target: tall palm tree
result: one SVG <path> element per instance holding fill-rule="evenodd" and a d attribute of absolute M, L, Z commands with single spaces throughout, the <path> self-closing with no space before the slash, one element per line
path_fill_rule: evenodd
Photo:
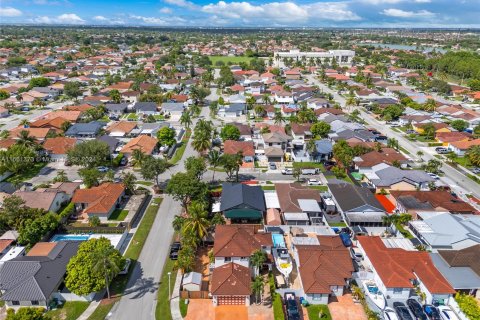
<path fill-rule="evenodd" d="M 26 127 L 30 125 L 30 123 L 28 119 L 22 119 L 19 124 L 22 126 Z"/>
<path fill-rule="evenodd" d="M 354 96 L 349 96 L 346 100 L 346 105 L 349 109 L 353 106 L 356 105 L 356 101 Z"/>
<path fill-rule="evenodd" d="M 263 295 L 265 283 L 263 277 L 261 276 L 256 276 L 251 284 L 251 287 L 252 291 L 254 294 L 255 295 L 257 304 L 259 303 L 259 296 L 260 298 L 260 303 L 263 302 Z"/>
<path fill-rule="evenodd" d="M 315 140 L 312 139 L 307 142 L 306 149 L 310 156 L 311 161 L 314 157 L 315 157 L 317 153 L 317 149 L 316 145 Z"/>
<path fill-rule="evenodd" d="M 172 225 L 173 229 L 177 232 L 180 232 L 182 229 L 184 225 L 185 221 L 185 217 L 177 215 L 173 218 Z"/>
<path fill-rule="evenodd" d="M 187 112 L 183 112 L 180 118 L 180 124 L 181 124 L 187 128 L 187 129 L 190 128 L 191 124 L 192 124 L 192 120 L 190 114 Z"/>
<path fill-rule="evenodd" d="M 255 114 L 260 117 L 263 117 L 265 113 L 265 110 L 263 106 L 261 105 L 256 105 L 254 108 Z"/>
<path fill-rule="evenodd" d="M 270 96 L 269 94 L 265 94 L 262 96 L 262 100 L 265 105 L 270 104 L 271 102 Z"/>
<path fill-rule="evenodd" d="M 143 152 L 141 148 L 137 148 L 132 151 L 132 157 L 136 165 L 137 163 L 140 165 L 141 165 L 146 156 L 144 152 Z"/>
<path fill-rule="evenodd" d="M 209 134 L 203 133 L 196 133 L 194 137 L 192 142 L 191 142 L 193 149 L 201 154 L 202 154 L 211 147 L 211 138 Z"/>
<path fill-rule="evenodd" d="M 285 120 L 281 113 L 282 112 L 276 111 L 274 117 L 273 116 L 274 123 L 277 125 L 281 125 L 284 121 L 285 123 Z"/>
<path fill-rule="evenodd" d="M 112 245 L 108 247 L 105 247 L 98 251 L 94 253 L 94 260 L 93 271 L 103 274 L 105 278 L 105 282 L 107 293 L 108 300 L 110 297 L 110 293 L 109 286 L 110 282 L 120 271 L 124 263 L 123 259 Z"/>
<path fill-rule="evenodd" d="M 259 275 L 259 271 L 261 266 L 263 266 L 263 265 L 266 260 L 266 256 L 264 252 L 260 250 L 255 250 L 252 254 L 250 258 L 250 262 L 251 264 L 254 268 L 254 275 L 257 276 Z"/>
<path fill-rule="evenodd" d="M 421 161 L 423 161 L 422 157 L 424 154 L 424 152 L 420 150 L 418 151 L 416 152 L 418 153 L 416 153 L 418 157 L 419 157 Z"/>
<path fill-rule="evenodd" d="M 194 201 L 187 207 L 188 215 L 185 219 L 184 226 L 183 224 L 182 232 L 190 232 L 198 238 L 196 239 L 203 239 L 207 235 L 207 231 L 209 226 L 208 213 L 203 203 L 196 201 Z"/>
<path fill-rule="evenodd" d="M 471 146 L 466 152 L 466 156 L 472 165 L 479 166 L 480 166 L 480 146 Z"/>
<path fill-rule="evenodd" d="M 22 145 L 29 147 L 33 147 L 36 144 L 35 139 L 34 137 L 30 136 L 29 131 L 25 130 L 23 130 L 19 132 L 18 137 L 17 144 Z"/>
<path fill-rule="evenodd" d="M 215 150 L 212 150 L 208 153 L 207 158 L 208 162 L 212 168 L 213 169 L 212 182 L 215 180 L 215 170 L 221 163 L 221 156 L 219 151 Z"/>

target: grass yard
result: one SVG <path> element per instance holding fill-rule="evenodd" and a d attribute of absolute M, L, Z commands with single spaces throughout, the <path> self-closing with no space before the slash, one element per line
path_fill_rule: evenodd
<path fill-rule="evenodd" d="M 230 63 L 233 64 L 237 64 L 241 62 L 246 62 L 248 63 L 254 58 L 242 56 L 209 56 L 210 61 L 211 61 L 214 67 L 218 61 L 221 61 L 226 65 Z"/>
<path fill-rule="evenodd" d="M 190 128 L 188 128 L 187 131 L 182 139 L 182 145 L 177 149 L 175 153 L 172 157 L 169 162 L 172 164 L 175 164 L 179 162 L 182 158 L 190 138 L 192 132 Z"/>
<path fill-rule="evenodd" d="M 400 151 L 408 155 L 412 154 L 407 150 L 404 148 L 400 146 L 399 147 Z"/>
<path fill-rule="evenodd" d="M 174 271 L 174 263 L 175 262 L 168 258 L 165 263 L 158 290 L 157 302 L 155 314 L 157 320 L 171 320 L 170 301 L 169 296 L 173 290 L 176 275 Z M 172 272 L 171 277 L 171 281 L 170 294 L 168 288 L 168 272 Z"/>
<path fill-rule="evenodd" d="M 126 210 L 116 209 L 111 215 L 109 218 L 109 220 L 122 221 L 125 219 L 129 212 L 130 211 Z"/>
<path fill-rule="evenodd" d="M 99 305 L 88 319 L 89 320 L 104 320 L 112 308 L 114 304 L 114 301 L 111 301 L 107 303 L 102 303 Z"/>
<path fill-rule="evenodd" d="M 46 166 L 48 162 L 35 162 L 29 169 L 24 172 L 13 175 L 9 177 L 4 181 L 13 183 L 16 182 L 22 182 L 31 179 L 36 176 L 38 175 L 42 168 Z"/>
<path fill-rule="evenodd" d="M 273 185 L 268 185 L 260 187 L 263 189 L 261 190 L 275 190 L 275 186 Z"/>
<path fill-rule="evenodd" d="M 180 302 L 180 310 L 182 317 L 186 317 L 188 310 L 188 304 L 185 303 L 185 299 L 182 299 L 181 297 Z"/>
<path fill-rule="evenodd" d="M 136 184 L 138 184 L 146 186 L 153 186 L 153 182 L 147 181 L 137 181 Z"/>
<path fill-rule="evenodd" d="M 347 227 L 346 223 L 344 222 L 330 222 L 327 224 L 331 227 Z"/>
<path fill-rule="evenodd" d="M 320 192 L 324 192 L 328 191 L 328 186 L 309 186 L 310 190 L 311 189 L 319 190 Z"/>
<path fill-rule="evenodd" d="M 327 305 L 311 305 L 307 307 L 308 315 L 310 320 L 321 320 L 319 319 L 331 320 L 332 318 Z"/>
<path fill-rule="evenodd" d="M 471 164 L 468 158 L 464 157 L 456 157 L 454 161 L 458 164 L 462 166 L 467 168 L 471 166 Z"/>
<path fill-rule="evenodd" d="M 318 162 L 293 162 L 293 168 L 319 168 L 321 172 L 325 172 L 326 171 L 323 164 Z"/>
<path fill-rule="evenodd" d="M 283 309 L 283 305 L 282 300 L 280 294 L 278 294 L 276 293 L 273 299 L 273 304 L 274 320 L 284 320 L 285 318 L 284 312 Z"/>
<path fill-rule="evenodd" d="M 61 306 L 58 306 L 57 309 L 46 312 L 46 314 L 50 319 L 55 320 L 74 320 L 78 318 L 87 308 L 89 304 L 88 302 L 76 301 L 67 302 Z"/>

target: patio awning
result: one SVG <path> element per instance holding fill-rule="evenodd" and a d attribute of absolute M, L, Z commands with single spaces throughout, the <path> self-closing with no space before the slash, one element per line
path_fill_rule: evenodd
<path fill-rule="evenodd" d="M 225 212 L 225 216 L 226 218 L 235 219 L 259 219 L 263 218 L 263 214 L 259 211 L 258 210 L 242 209 L 233 209 L 235 210 L 230 210 Z"/>
<path fill-rule="evenodd" d="M 352 172 L 351 175 L 355 180 L 360 181 L 362 180 L 363 176 L 363 174 L 356 172 Z"/>

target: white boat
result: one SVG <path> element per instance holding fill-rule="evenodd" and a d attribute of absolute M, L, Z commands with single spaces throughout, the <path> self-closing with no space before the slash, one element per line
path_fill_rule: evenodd
<path fill-rule="evenodd" d="M 399 320 L 397 315 L 393 308 L 389 308 L 391 307 L 386 307 L 384 311 L 383 312 L 383 318 L 386 320 Z"/>
<path fill-rule="evenodd" d="M 384 309 L 386 305 L 386 300 L 384 296 L 381 292 L 376 284 L 373 280 L 367 280 L 362 282 L 362 283 L 365 293 L 380 310 Z"/>
<path fill-rule="evenodd" d="M 287 283 L 288 283 L 290 273 L 292 272 L 293 266 L 293 265 L 288 249 L 284 248 L 273 248 L 272 251 L 273 251 L 273 255 L 276 267 L 278 270 L 284 277 Z"/>

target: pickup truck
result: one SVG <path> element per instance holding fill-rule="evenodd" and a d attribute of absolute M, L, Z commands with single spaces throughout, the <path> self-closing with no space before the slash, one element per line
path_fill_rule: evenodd
<path fill-rule="evenodd" d="M 300 320 L 300 315 L 298 306 L 295 294 L 292 292 L 285 292 L 284 296 L 284 300 L 287 318 L 287 320 Z"/>
<path fill-rule="evenodd" d="M 301 169 L 301 173 L 304 175 L 314 175 L 319 173 L 319 169 L 317 168 L 303 168 L 305 169 Z"/>
<path fill-rule="evenodd" d="M 293 169 L 289 168 L 287 168 L 283 170 L 280 172 L 284 175 L 293 175 Z"/>

